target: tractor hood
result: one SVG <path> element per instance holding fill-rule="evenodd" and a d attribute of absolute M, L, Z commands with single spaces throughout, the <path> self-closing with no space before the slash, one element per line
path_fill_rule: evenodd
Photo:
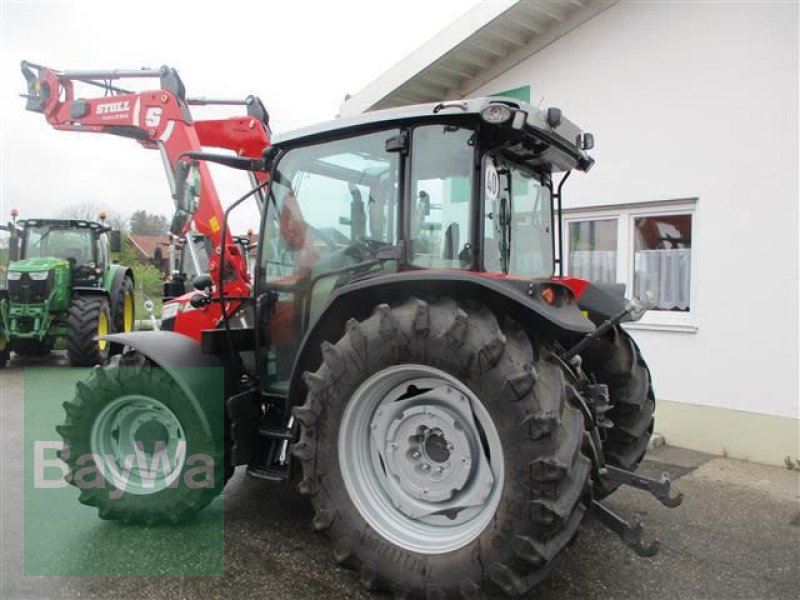
<path fill-rule="evenodd" d="M 36 272 L 53 270 L 59 267 L 68 267 L 69 263 L 66 259 L 47 257 L 39 257 L 20 260 L 13 263 L 9 266 L 8 270 L 18 272 Z"/>

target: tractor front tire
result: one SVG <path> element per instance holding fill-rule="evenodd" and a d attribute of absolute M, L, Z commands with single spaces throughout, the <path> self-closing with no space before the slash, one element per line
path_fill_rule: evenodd
<path fill-rule="evenodd" d="M 598 382 L 608 385 L 609 398 L 612 408 L 607 414 L 614 426 L 607 431 L 607 437 L 603 444 L 606 461 L 611 465 L 634 472 L 645 455 L 654 425 L 655 398 L 649 369 L 636 343 L 625 330 L 617 326 L 605 336 L 595 341 L 582 354 L 583 368 L 587 374 L 594 376 Z M 595 483 L 595 496 L 601 498 L 607 496 L 620 486 L 616 483 L 600 480 Z"/>
<path fill-rule="evenodd" d="M 106 297 L 99 295 L 74 296 L 68 312 L 67 323 L 67 352 L 70 365 L 84 367 L 102 364 L 108 360 L 110 353 L 110 343 L 105 340 L 99 340 L 93 339 L 99 335 L 106 335 L 111 333 L 111 317 L 109 303 Z"/>
<path fill-rule="evenodd" d="M 74 400 L 63 403 L 66 414 L 65 423 L 55 428 L 65 443 L 59 457 L 69 466 L 69 482 L 80 489 L 79 502 L 97 508 L 100 518 L 149 525 L 181 522 L 208 505 L 223 489 L 225 481 L 222 445 L 215 440 L 207 415 L 200 414 L 177 382 L 161 368 L 150 365 L 134 352 L 134 356 L 114 356 L 109 365 L 95 368 L 87 381 L 77 383 Z M 109 464 L 101 465 L 88 479 L 80 473 L 91 469 L 97 458 Z M 130 466 L 128 479 L 124 479 L 124 468 Z M 177 448 L 184 448 L 182 458 Z M 166 453 L 159 458 L 158 451 Z"/>
<path fill-rule="evenodd" d="M 477 305 L 460 305 L 451 298 L 428 302 L 414 298 L 396 306 L 378 305 L 369 319 L 348 321 L 345 334 L 336 344 L 324 343 L 320 368 L 304 376 L 308 392 L 305 404 L 294 411 L 302 432 L 293 450 L 303 469 L 300 491 L 310 496 L 315 510 L 313 526 L 331 539 L 337 562 L 358 570 L 366 588 L 390 590 L 396 597 L 474 598 L 499 594 L 521 596 L 547 575 L 568 543 L 575 537 L 585 511 L 584 500 L 590 486 L 590 462 L 581 449 L 585 427 L 582 414 L 570 404 L 563 372 L 548 345 L 532 339 L 512 321 L 501 328 L 491 310 Z"/>

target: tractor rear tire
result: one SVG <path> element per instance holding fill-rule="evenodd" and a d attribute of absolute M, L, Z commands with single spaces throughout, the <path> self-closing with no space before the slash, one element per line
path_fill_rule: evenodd
<path fill-rule="evenodd" d="M 302 466 L 301 492 L 310 496 L 315 512 L 312 526 L 332 539 L 335 560 L 360 572 L 362 583 L 369 589 L 389 590 L 397 597 L 473 598 L 501 594 L 520 596 L 544 578 L 576 534 L 585 512 L 584 499 L 589 492 L 591 464 L 581 449 L 585 426 L 582 414 L 570 404 L 564 374 L 549 345 L 533 340 L 512 321 L 501 328 L 492 312 L 479 305 L 460 305 L 450 298 L 429 302 L 413 298 L 397 306 L 379 305 L 368 319 L 348 321 L 345 335 L 335 344 L 323 343 L 320 368 L 304 375 L 308 392 L 305 404 L 294 411 L 302 432 L 292 451 Z"/>
<path fill-rule="evenodd" d="M 109 359 L 110 352 L 110 343 L 104 340 L 94 340 L 96 336 L 110 333 L 111 317 L 109 303 L 106 297 L 99 295 L 74 296 L 70 306 L 67 319 L 67 352 L 70 365 L 84 367 L 102 364 Z"/>
<path fill-rule="evenodd" d="M 608 385 L 609 397 L 612 408 L 607 414 L 614 426 L 607 431 L 607 437 L 603 444 L 606 461 L 611 465 L 634 472 L 645 455 L 654 425 L 655 398 L 649 369 L 636 343 L 624 329 L 617 327 L 591 345 L 582 354 L 583 368 L 587 374 L 594 376 L 598 382 Z M 618 488 L 619 484 L 602 480 L 595 482 L 595 496 L 601 498 L 607 496 Z"/>
<path fill-rule="evenodd" d="M 142 356 L 132 352 L 132 356 L 117 355 L 104 367 L 96 366 L 87 382 L 78 382 L 74 399 L 63 403 L 66 414 L 65 423 L 55 428 L 63 439 L 65 449 L 58 455 L 68 465 L 71 475 L 69 482 L 80 489 L 79 502 L 97 508 L 99 518 L 148 525 L 181 522 L 208 505 L 223 489 L 225 482 L 222 445 L 216 441 L 206 415 L 200 414 L 177 382 L 162 368 L 150 366 Z M 152 480 L 140 477 L 136 460 L 124 485 L 119 478 L 106 477 L 112 470 L 107 467 L 93 475 L 91 480 L 80 479 L 80 471 L 91 467 L 98 456 L 105 460 L 115 459 L 119 466 L 136 456 L 137 449 L 125 446 L 125 440 L 133 440 L 144 453 L 144 466 L 149 471 L 158 462 L 153 453 L 162 442 L 172 471 L 154 472 Z M 184 460 L 180 464 L 174 450 L 181 441 L 185 444 Z"/>
<path fill-rule="evenodd" d="M 131 276 L 125 276 L 116 293 L 112 306 L 114 329 L 114 333 L 127 333 L 133 331 L 135 324 L 135 305 L 134 284 Z M 111 343 L 111 354 L 116 355 L 121 353 L 124 348 L 123 344 Z"/>

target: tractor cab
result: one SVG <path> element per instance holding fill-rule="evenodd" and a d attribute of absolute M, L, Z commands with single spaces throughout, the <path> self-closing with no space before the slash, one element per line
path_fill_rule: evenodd
<path fill-rule="evenodd" d="M 91 287 L 102 285 L 102 280 L 105 269 L 110 265 L 110 252 L 119 250 L 119 232 L 113 232 L 110 226 L 93 221 L 75 220 L 27 219 L 18 222 L 20 233 L 19 257 L 16 263 L 10 267 L 10 272 L 25 272 L 29 268 L 56 267 L 65 262 L 69 268 L 73 285 Z M 115 239 L 113 250 L 110 237 Z"/>
<path fill-rule="evenodd" d="M 569 288 L 550 278 L 560 274 L 558 185 L 572 169 L 587 171 L 594 162 L 586 153 L 593 145 L 592 137 L 563 117 L 558 109 L 543 110 L 505 98 L 485 98 L 373 112 L 273 138 L 270 196 L 262 227 L 256 294 L 268 297 L 273 315 L 268 380 L 285 384 L 299 346 L 334 299 L 354 283 L 376 290 L 402 273 L 423 291 L 437 293 L 448 286 L 476 289 L 487 285 L 540 304 L 539 290 L 547 286 L 550 304 L 538 307 L 550 312 L 574 296 Z M 574 306 L 557 317 L 571 330 L 584 333 L 594 328 Z M 363 283 L 371 279 L 378 287 Z"/>

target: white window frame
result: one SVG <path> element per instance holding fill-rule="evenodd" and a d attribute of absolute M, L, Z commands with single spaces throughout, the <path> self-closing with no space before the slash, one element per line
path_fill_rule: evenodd
<path fill-rule="evenodd" d="M 648 311 L 639 322 L 625 324 L 627 329 L 637 329 L 694 333 L 699 329 L 698 316 L 698 293 L 697 277 L 699 261 L 697 259 L 698 222 L 697 217 L 697 198 L 591 207 L 564 208 L 563 212 L 564 256 L 564 272 L 569 274 L 569 223 L 593 220 L 615 219 L 617 223 L 617 283 L 626 284 L 626 297 L 632 295 L 634 276 L 634 236 L 632 235 L 635 218 L 663 215 L 691 215 L 692 223 L 692 255 L 690 281 L 690 310 L 686 312 L 678 311 Z"/>

